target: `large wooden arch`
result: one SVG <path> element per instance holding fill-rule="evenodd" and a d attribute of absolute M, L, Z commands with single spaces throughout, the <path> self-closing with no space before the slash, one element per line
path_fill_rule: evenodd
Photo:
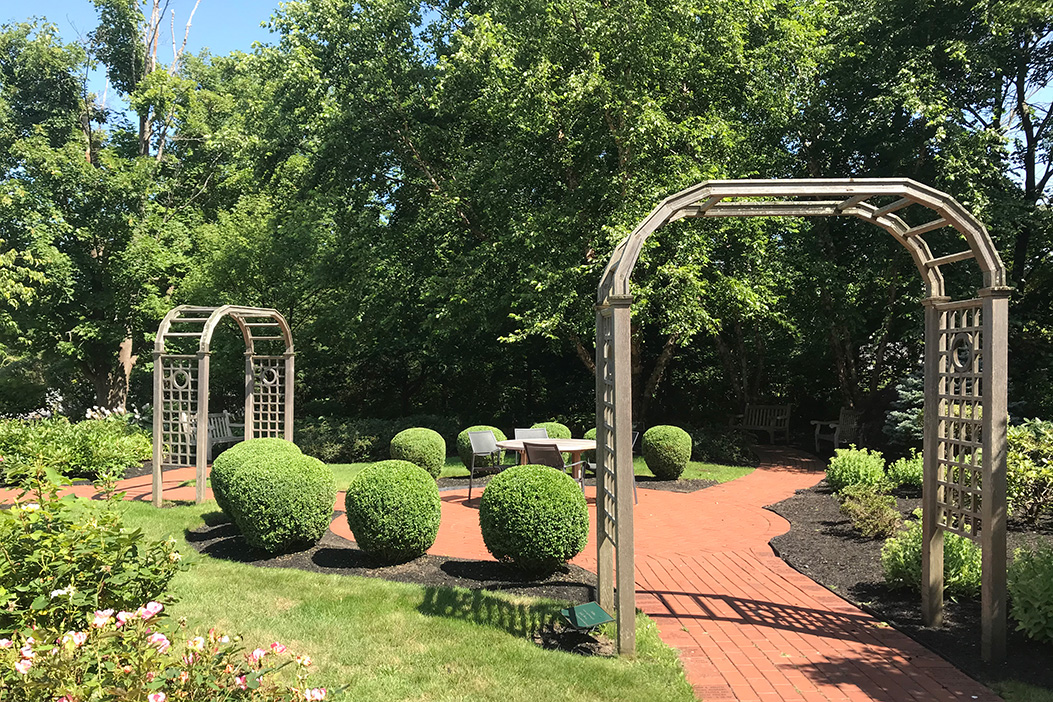
<path fill-rule="evenodd" d="M 196 501 L 204 502 L 205 494 L 208 442 L 209 368 L 211 339 L 218 325 L 226 318 L 232 319 L 241 331 L 245 345 L 245 439 L 257 437 L 280 437 L 292 441 L 294 412 L 294 350 L 290 327 L 282 315 L 274 309 L 236 306 L 202 307 L 183 305 L 169 311 L 159 325 L 154 345 L 153 470 L 153 505 L 162 505 L 162 470 L 164 466 L 196 466 Z M 165 343 L 188 338 L 198 343 L 195 353 L 171 353 Z"/>
<path fill-rule="evenodd" d="M 664 225 L 687 217 L 846 216 L 859 218 L 885 229 L 910 253 L 925 286 L 925 397 L 923 557 L 922 610 L 927 626 L 942 624 L 943 584 L 943 533 L 949 531 L 981 542 L 983 555 L 983 619 L 982 652 L 985 660 L 1001 660 L 1005 654 L 1006 614 L 1006 386 L 1008 299 L 1004 265 L 985 227 L 951 196 L 909 179 L 877 179 L 728 180 L 703 182 L 664 199 L 615 249 L 598 287 L 596 341 L 598 481 L 597 502 L 598 599 L 602 607 L 617 609 L 619 651 L 630 652 L 635 649 L 635 607 L 631 436 L 630 277 L 647 237 Z M 974 260 L 982 276 L 975 297 L 955 301 L 947 296 L 944 271 L 948 266 Z M 957 232 L 957 236 L 939 238 L 942 249 L 964 238 L 965 247 L 934 254 L 923 235 L 942 230 Z"/>

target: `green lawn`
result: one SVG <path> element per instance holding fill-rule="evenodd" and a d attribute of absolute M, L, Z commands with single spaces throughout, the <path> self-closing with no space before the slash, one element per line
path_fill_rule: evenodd
<path fill-rule="evenodd" d="M 201 556 L 183 542 L 180 550 L 192 567 L 173 581 L 171 591 L 178 600 L 170 614 L 186 617 L 190 627 L 203 630 L 213 626 L 242 635 L 249 649 L 278 641 L 315 659 L 317 672 L 313 684 L 331 687 L 349 685 L 347 698 L 382 702 L 398 700 L 473 700 L 503 702 L 538 700 L 693 700 L 675 652 L 660 641 L 652 621 L 640 614 L 638 621 L 638 654 L 635 659 L 600 659 L 542 650 L 525 636 L 558 608 L 554 602 L 458 589 L 430 588 L 375 579 L 256 567 Z M 127 524 L 157 538 L 173 535 L 182 542 L 185 532 L 202 524 L 203 516 L 218 509 L 213 501 L 202 505 L 170 507 L 159 511 L 144 503 L 127 503 Z"/>
<path fill-rule="evenodd" d="M 706 479 L 724 482 L 747 475 L 753 471 L 754 467 L 728 466 L 724 465 L 690 461 L 681 479 Z M 352 477 L 370 463 L 354 463 L 350 464 L 330 464 L 334 472 L 339 490 L 345 489 Z M 445 466 L 440 477 L 467 477 L 470 471 L 457 456 L 447 457 Z M 638 476 L 653 477 L 653 473 L 648 470 L 642 457 L 634 456 L 634 473 Z"/>

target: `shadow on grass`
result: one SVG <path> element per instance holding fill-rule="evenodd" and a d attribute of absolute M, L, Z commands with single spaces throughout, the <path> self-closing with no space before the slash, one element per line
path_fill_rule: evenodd
<path fill-rule="evenodd" d="M 498 629 L 517 637 L 531 638 L 556 618 L 561 607 L 558 603 L 536 602 L 529 605 L 511 602 L 504 598 L 485 591 L 453 589 L 440 587 L 426 587 L 424 599 L 418 609 L 424 615 L 458 619 Z"/>

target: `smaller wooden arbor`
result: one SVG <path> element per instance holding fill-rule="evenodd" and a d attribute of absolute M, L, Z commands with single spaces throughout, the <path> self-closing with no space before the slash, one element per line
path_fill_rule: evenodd
<path fill-rule="evenodd" d="M 988 662 L 1004 659 L 1006 634 L 1006 471 L 1008 289 L 1003 264 L 985 227 L 948 194 L 906 178 L 870 179 L 739 180 L 703 182 L 666 198 L 615 248 L 598 287 L 596 313 L 597 539 L 599 604 L 610 611 L 616 604 L 619 651 L 630 654 L 635 648 L 635 601 L 632 486 L 630 356 L 631 275 L 647 238 L 664 225 L 685 218 L 781 216 L 796 217 L 853 217 L 883 228 L 911 255 L 925 289 L 925 362 L 922 613 L 927 626 L 941 625 L 943 596 L 943 534 L 948 531 L 982 543 L 982 656 Z M 944 275 L 951 270 L 972 276 L 970 297 L 952 301 Z"/>
<path fill-rule="evenodd" d="M 221 321 L 228 317 L 236 323 L 242 333 L 245 345 L 245 439 L 273 436 L 293 440 L 293 406 L 294 352 L 290 327 L 282 315 L 274 309 L 236 306 L 200 307 L 184 305 L 170 310 L 159 325 L 154 348 L 153 485 L 153 505 L 162 505 L 162 469 L 166 466 L 196 466 L 196 499 L 199 504 L 205 499 L 206 467 L 208 456 L 209 368 L 211 338 Z M 197 341 L 196 352 L 171 352 L 166 345 L 185 345 L 186 340 Z"/>

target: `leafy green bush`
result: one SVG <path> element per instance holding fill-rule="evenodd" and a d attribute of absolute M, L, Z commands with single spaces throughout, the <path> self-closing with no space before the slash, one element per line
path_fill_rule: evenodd
<path fill-rule="evenodd" d="M 211 468 L 209 478 L 214 497 L 221 510 L 229 516 L 233 516 L 230 507 L 232 485 L 238 484 L 230 482 L 246 461 L 253 461 L 262 457 L 284 455 L 301 456 L 301 452 L 297 445 L 283 439 L 270 437 L 249 440 L 237 443 L 222 452 L 215 460 Z"/>
<path fill-rule="evenodd" d="M 528 573 L 550 573 L 582 551 L 588 541 L 589 517 L 584 496 L 577 482 L 569 475 L 545 466 L 526 465 L 508 468 L 490 481 L 480 500 L 480 527 L 486 547 L 497 560 L 511 564 Z"/>
<path fill-rule="evenodd" d="M 877 451 L 870 451 L 866 449 L 857 449 L 853 447 L 846 449 L 835 449 L 835 455 L 831 459 L 826 472 L 826 480 L 834 491 L 839 492 L 849 485 L 863 484 L 868 485 L 878 485 L 885 482 L 885 464 L 882 454 Z"/>
<path fill-rule="evenodd" d="M 110 412 L 105 416 L 72 424 L 65 418 L 34 420 L 0 420 L 0 454 L 3 458 L 1 481 L 15 484 L 30 471 L 37 461 L 65 476 L 72 478 L 121 478 L 127 469 L 151 458 L 152 442 L 150 435 L 133 424 L 124 412 Z"/>
<path fill-rule="evenodd" d="M 896 398 L 892 403 L 892 409 L 887 412 L 885 424 L 883 428 L 884 433 L 892 446 L 917 447 L 921 445 L 924 437 L 923 413 L 924 399 L 924 373 L 920 370 L 904 378 L 895 387 Z"/>
<path fill-rule="evenodd" d="M 434 478 L 438 478 L 445 464 L 446 448 L 445 442 L 439 433 L 427 428 L 411 428 L 402 431 L 391 440 L 390 447 L 391 459 L 408 461 L 424 469 Z"/>
<path fill-rule="evenodd" d="M 330 468 L 315 458 L 303 455 L 289 442 L 279 439 L 253 439 L 238 444 L 217 457 L 212 473 L 213 492 L 223 495 L 221 507 L 235 523 L 249 545 L 273 554 L 313 546 L 325 534 L 331 520 L 336 490 L 334 477 Z"/>
<path fill-rule="evenodd" d="M 394 419 L 377 419 L 373 418 L 347 419 L 334 418 L 298 419 L 296 423 L 296 436 L 303 453 L 320 459 L 327 463 L 349 463 L 379 461 L 387 458 L 392 438 L 403 430 L 415 427 L 424 427 L 437 431 L 443 438 L 447 446 L 452 445 L 457 432 L 458 422 L 453 419 L 431 415 L 415 415 Z"/>
<path fill-rule="evenodd" d="M 1053 422 L 1031 419 L 1019 425 L 1009 426 L 1007 432 L 1008 445 L 1007 460 L 1007 500 L 1010 513 L 1034 523 L 1042 512 L 1053 506 Z"/>
<path fill-rule="evenodd" d="M 495 427 L 486 425 L 475 425 L 467 428 L 460 432 L 457 437 L 456 444 L 459 457 L 465 466 L 469 466 L 471 461 L 472 453 L 469 432 L 484 431 L 488 430 L 492 431 L 495 437 L 496 441 L 503 441 L 508 438 L 503 432 Z M 504 452 L 500 453 L 499 460 L 503 461 Z"/>
<path fill-rule="evenodd" d="M 910 457 L 900 458 L 888 467 L 887 476 L 889 482 L 895 487 L 906 487 L 921 490 L 923 481 L 923 456 L 915 451 L 912 451 Z"/>
<path fill-rule="evenodd" d="M 693 444 L 692 460 L 726 465 L 757 466 L 759 461 L 752 447 L 756 443 L 752 433 L 735 428 L 715 426 L 690 430 Z"/>
<path fill-rule="evenodd" d="M 1017 549 L 1014 553 L 1008 572 L 1008 589 L 1010 596 L 1010 613 L 1017 623 L 1017 629 L 1023 631 L 1032 639 L 1053 644 L 1053 546 L 1042 544 L 1037 551 Z"/>
<path fill-rule="evenodd" d="M 885 538 L 894 534 L 901 521 L 900 514 L 896 508 L 896 501 L 893 496 L 880 491 L 880 486 L 859 484 L 847 486 L 838 494 L 841 502 L 840 511 L 852 521 L 854 527 L 864 536 L 872 538 L 878 537 Z"/>
<path fill-rule="evenodd" d="M 534 424 L 531 428 L 542 428 L 546 429 L 549 438 L 562 439 L 568 439 L 572 438 L 572 432 L 567 426 L 558 422 L 550 421 L 548 422 L 539 422 Z"/>
<path fill-rule="evenodd" d="M 642 454 L 648 469 L 660 480 L 675 480 L 680 477 L 691 457 L 692 445 L 691 436 L 683 429 L 668 425 L 658 425 L 647 430 L 642 436 Z"/>
<path fill-rule="evenodd" d="M 591 463 L 596 463 L 596 451 L 591 450 L 581 452 L 582 459 Z M 591 428 L 585 432 L 583 436 L 584 439 L 595 440 L 596 438 L 597 432 L 596 428 Z"/>
<path fill-rule="evenodd" d="M 345 500 L 346 519 L 360 549 L 385 563 L 398 563 L 415 558 L 425 553 L 434 543 L 440 523 L 441 507 L 439 493 L 434 478 L 414 463 L 402 460 L 387 460 L 367 466 L 354 477 L 347 489 Z"/>
<path fill-rule="evenodd" d="M 58 499 L 58 484 L 66 481 L 53 471 L 48 475 L 40 468 L 24 485 L 24 490 L 9 509 L 0 511 L 0 633 L 16 631 L 32 625 L 54 628 L 61 631 L 82 626 L 87 616 L 96 609 L 130 609 L 145 601 L 161 598 L 171 578 L 183 567 L 173 540 L 161 542 L 146 539 L 141 531 L 124 528 L 119 502 L 112 493 L 104 500 Z"/>
<path fill-rule="evenodd" d="M 881 563 L 885 580 L 890 586 L 920 591 L 922 574 L 922 527 L 919 521 L 911 521 L 908 527 L 886 541 L 881 550 Z M 981 548 L 971 540 L 952 533 L 944 533 L 944 588 L 947 593 L 955 596 L 974 597 L 980 592 L 981 578 Z M 915 516 L 920 518 L 921 510 L 915 510 Z"/>
<path fill-rule="evenodd" d="M 200 702 L 219 700 L 259 700 L 263 702 L 333 699 L 324 688 L 310 688 L 307 681 L 310 658 L 296 654 L 278 642 L 245 654 L 238 638 L 227 636 L 213 629 L 198 637 L 186 631 L 183 622 L 176 628 L 163 616 L 161 603 L 148 602 L 140 607 L 115 613 L 111 608 L 91 614 L 74 628 L 41 627 L 31 632 L 16 632 L 0 646 L 0 699 L 30 702 L 88 700 L 146 700 L 162 702 L 167 699 Z"/>

